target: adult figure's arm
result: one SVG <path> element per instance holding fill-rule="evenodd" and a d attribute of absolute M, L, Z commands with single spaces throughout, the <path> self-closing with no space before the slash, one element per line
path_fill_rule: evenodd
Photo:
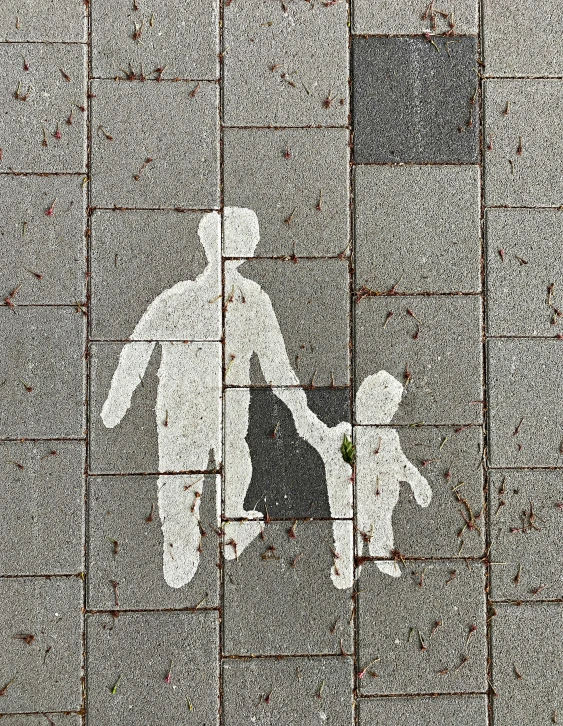
<path fill-rule="evenodd" d="M 144 342 L 133 341 L 125 344 L 120 354 L 119 362 L 111 382 L 110 390 L 101 411 L 102 420 L 107 428 L 113 428 L 120 422 L 130 406 L 132 397 L 144 374 L 156 342 Z"/>

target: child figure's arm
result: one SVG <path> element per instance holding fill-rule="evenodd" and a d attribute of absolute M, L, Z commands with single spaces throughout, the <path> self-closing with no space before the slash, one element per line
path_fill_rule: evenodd
<path fill-rule="evenodd" d="M 427 481 L 420 473 L 417 469 L 403 454 L 402 459 L 403 472 L 400 478 L 405 481 L 410 485 L 416 501 L 421 507 L 426 507 L 430 504 L 432 497 L 432 490 Z"/>

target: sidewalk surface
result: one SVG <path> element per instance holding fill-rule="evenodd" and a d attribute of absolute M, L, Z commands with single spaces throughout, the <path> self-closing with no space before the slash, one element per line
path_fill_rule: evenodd
<path fill-rule="evenodd" d="M 179 726 L 310 726 L 538 726 L 563 722 L 563 70 L 563 5 L 555 0 L 350 0 L 3 0 L 0 4 L 0 500 L 0 721 L 3 726 Z"/>

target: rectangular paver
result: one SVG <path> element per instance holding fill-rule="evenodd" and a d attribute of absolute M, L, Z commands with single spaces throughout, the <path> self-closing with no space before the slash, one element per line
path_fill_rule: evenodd
<path fill-rule="evenodd" d="M 2 713 L 65 711 L 76 711 L 81 708 L 82 692 L 81 672 L 82 660 L 82 579 L 78 577 L 50 578 L 0 578 L 0 678 L 3 687 L 10 683 L 2 700 Z"/>
<path fill-rule="evenodd" d="M 379 292 L 386 292 L 396 285 L 403 292 L 475 292 L 480 290 L 480 175 L 478 166 L 356 166 L 355 171 L 355 271 L 357 284 Z"/>
<path fill-rule="evenodd" d="M 74 0 L 59 0 L 55 2 L 46 2 L 38 4 L 33 0 L 5 0 L 0 9 L 0 40 L 14 42 L 35 41 L 67 42 L 83 42 L 87 41 L 86 34 L 87 7 L 84 3 Z"/>
<path fill-rule="evenodd" d="M 406 724 L 417 724 L 417 726 L 444 726 L 448 725 L 463 726 L 488 726 L 487 705 L 487 697 L 483 695 L 466 695 L 462 696 L 445 696 L 406 698 L 362 698 L 359 705 L 360 715 L 359 726 L 402 726 Z"/>
<path fill-rule="evenodd" d="M 463 35 L 476 34 L 478 30 L 478 0 L 450 0 L 435 6 L 431 3 L 424 4 L 414 0 L 404 0 L 400 3 L 396 3 L 391 0 L 384 0 L 374 3 L 369 0 L 354 0 L 352 4 L 353 8 L 353 32 L 357 34 L 386 35 L 420 35 L 427 32 L 434 34 L 454 33 Z"/>

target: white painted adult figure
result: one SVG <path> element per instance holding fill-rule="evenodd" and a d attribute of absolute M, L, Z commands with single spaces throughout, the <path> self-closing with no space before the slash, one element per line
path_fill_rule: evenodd
<path fill-rule="evenodd" d="M 189 583 L 198 568 L 201 537 L 198 519 L 204 475 L 184 474 L 172 476 L 166 472 L 204 472 L 211 457 L 217 467 L 221 462 L 222 438 L 221 398 L 222 392 L 222 358 L 221 235 L 220 216 L 215 212 L 204 215 L 197 230 L 209 264 L 194 281 L 182 281 L 158 296 L 145 312 L 122 351 L 101 416 L 107 428 L 117 426 L 130 406 L 132 397 L 143 376 L 157 341 L 162 347 L 156 408 L 159 456 L 158 503 L 164 538 L 163 566 L 166 583 L 175 588 Z M 297 386 L 299 382 L 290 364 L 279 326 L 268 295 L 255 283 L 241 276 L 236 269 L 245 259 L 253 256 L 259 237 L 258 219 L 250 209 L 226 208 L 224 214 L 224 255 L 242 258 L 225 264 L 226 345 L 226 383 L 242 387 L 250 384 L 250 357 L 256 352 L 265 377 L 272 386 Z M 250 397 L 248 389 L 235 389 L 229 397 L 226 415 L 225 514 L 236 521 L 225 523 L 226 557 L 237 557 L 260 531 L 262 513 L 244 510 L 244 499 L 251 481 L 252 465 L 246 440 Z M 332 517 L 352 517 L 350 469 L 339 454 L 343 433 L 351 431 L 348 423 L 329 429 L 308 409 L 306 395 L 301 388 L 274 388 L 274 392 L 291 409 L 298 433 L 318 450 L 325 464 L 329 501 Z M 340 555 L 330 575 L 336 587 L 351 587 L 353 575 L 351 522 L 334 522 L 335 551 Z"/>

